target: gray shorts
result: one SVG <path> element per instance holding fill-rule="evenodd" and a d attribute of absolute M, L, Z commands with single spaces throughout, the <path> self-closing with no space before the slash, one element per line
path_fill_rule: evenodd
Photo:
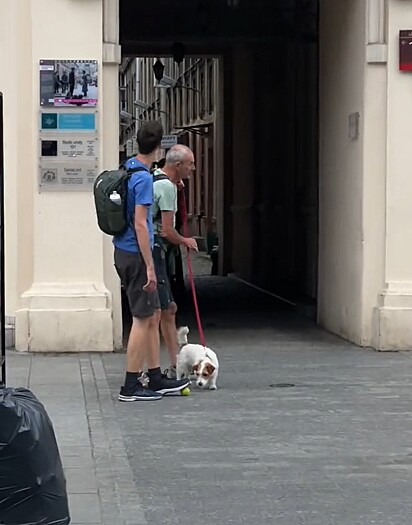
<path fill-rule="evenodd" d="M 114 255 L 114 264 L 128 299 L 130 310 L 133 317 L 138 318 L 144 318 L 151 317 L 156 310 L 160 308 L 159 296 L 157 291 L 149 293 L 144 291 L 143 288 L 147 282 L 147 274 L 146 267 L 141 253 L 134 253 L 115 248 Z"/>
<path fill-rule="evenodd" d="M 161 241 L 157 240 L 155 236 L 155 241 L 153 251 L 153 258 L 157 280 L 157 286 L 161 310 L 167 310 L 174 301 L 173 295 L 171 290 L 170 279 L 168 269 L 166 249 L 165 248 Z"/>

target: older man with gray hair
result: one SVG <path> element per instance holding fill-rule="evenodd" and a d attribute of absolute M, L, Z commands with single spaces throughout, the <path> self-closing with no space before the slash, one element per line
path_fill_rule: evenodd
<path fill-rule="evenodd" d="M 197 251 L 198 247 L 195 239 L 182 236 L 175 230 L 175 223 L 177 208 L 177 196 L 178 186 L 184 179 L 188 179 L 195 170 L 195 164 L 194 155 L 191 149 L 183 145 L 176 145 L 169 150 L 166 156 L 164 168 L 156 170 L 154 175 L 152 215 L 154 227 L 154 241 L 153 256 L 158 286 L 158 291 L 161 308 L 161 331 L 169 353 L 170 366 L 166 372 L 169 378 L 176 379 L 176 362 L 178 350 L 178 345 L 176 327 L 176 317 L 177 307 L 172 294 L 166 255 L 168 250 L 173 246 L 183 246 L 189 249 Z"/>

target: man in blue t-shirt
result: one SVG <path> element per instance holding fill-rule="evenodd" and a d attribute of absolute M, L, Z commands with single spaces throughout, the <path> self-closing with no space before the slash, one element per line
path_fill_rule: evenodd
<path fill-rule="evenodd" d="M 125 382 L 119 394 L 119 401 L 158 400 L 165 394 L 181 391 L 188 386 L 189 380 L 172 380 L 162 375 L 160 367 L 160 345 L 159 336 L 160 306 L 157 288 L 157 282 L 152 255 L 153 243 L 153 222 L 150 208 L 153 202 L 153 179 L 148 167 L 157 159 L 163 133 L 162 127 L 157 121 L 143 123 L 137 135 L 139 154 L 136 158 L 129 159 L 126 164 L 127 169 L 132 172 L 128 183 L 127 202 L 128 226 L 125 232 L 113 237 L 115 266 L 127 296 L 133 320 L 127 347 L 127 368 Z M 143 372 L 146 361 L 148 370 L 147 375 Z"/>

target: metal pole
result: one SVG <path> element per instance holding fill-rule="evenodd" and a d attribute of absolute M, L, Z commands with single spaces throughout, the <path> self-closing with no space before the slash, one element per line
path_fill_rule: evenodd
<path fill-rule="evenodd" d="M 5 330 L 6 326 L 5 317 L 5 260 L 4 225 L 4 153 L 4 143 L 3 112 L 3 96 L 0 92 L 0 299 L 1 319 L 0 317 L 1 329 L 0 335 L 1 341 L 1 354 L 0 358 L 1 366 L 1 376 L 0 383 L 6 384 L 6 343 Z"/>

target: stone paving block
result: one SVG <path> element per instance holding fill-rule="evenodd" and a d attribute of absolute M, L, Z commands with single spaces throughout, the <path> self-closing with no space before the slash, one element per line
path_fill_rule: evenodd
<path fill-rule="evenodd" d="M 28 386 L 29 378 L 29 374 L 27 373 L 22 373 L 16 372 L 18 373 L 11 373 L 7 374 L 7 385 L 8 387 L 19 388 L 27 388 Z"/>
<path fill-rule="evenodd" d="M 59 446 L 80 446 L 87 442 L 89 438 L 86 432 L 80 430 L 79 432 L 75 429 L 71 429 L 69 433 L 65 431 L 60 431 L 60 428 L 55 428 L 55 433 Z"/>
<path fill-rule="evenodd" d="M 94 467 L 94 461 L 92 451 L 90 444 L 88 446 L 84 444 L 80 446 L 60 446 L 60 453 L 62 460 L 64 468 L 78 469 L 89 468 Z M 80 476 L 82 474 L 79 472 Z"/>
<path fill-rule="evenodd" d="M 60 387 L 64 391 L 69 392 L 72 387 L 76 385 L 81 385 L 79 365 L 78 362 L 63 362 L 57 357 L 54 358 L 53 367 L 45 367 L 45 357 L 39 358 L 34 355 L 30 376 L 30 380 L 33 385 L 40 386 Z"/>
<path fill-rule="evenodd" d="M 36 392 L 40 396 L 44 396 L 50 404 L 53 402 L 62 406 L 63 403 L 77 402 L 81 401 L 84 405 L 84 393 L 80 381 L 75 383 L 75 385 L 40 385 L 35 382 L 31 381 L 31 389 Z"/>
<path fill-rule="evenodd" d="M 98 494 L 98 486 L 96 477 L 96 473 L 94 468 L 88 469 L 84 467 L 80 469 L 78 468 L 69 468 L 64 465 L 64 470 L 66 478 L 67 484 L 67 489 L 68 493 L 73 494 Z"/>
<path fill-rule="evenodd" d="M 69 506 L 73 523 L 86 524 L 100 524 L 102 520 L 100 508 L 100 501 L 97 494 L 69 494 Z"/>
<path fill-rule="evenodd" d="M 27 388 L 29 380 L 31 365 L 31 355 L 27 354 L 19 354 L 14 351 L 8 351 L 6 354 L 6 362 L 7 370 L 6 368 L 7 378 L 7 385 L 11 387 L 23 387 Z"/>

